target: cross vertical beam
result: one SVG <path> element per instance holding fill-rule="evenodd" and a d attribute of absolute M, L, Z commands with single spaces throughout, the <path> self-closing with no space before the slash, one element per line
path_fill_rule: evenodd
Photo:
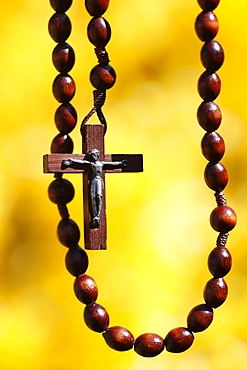
<path fill-rule="evenodd" d="M 83 198 L 84 220 L 84 231 L 85 247 L 86 249 L 101 250 L 106 250 L 107 246 L 106 244 L 107 236 L 106 220 L 106 216 L 105 185 L 105 174 L 103 171 L 102 178 L 104 184 L 104 188 L 102 200 L 102 207 L 101 220 L 99 228 L 90 228 L 90 213 L 89 206 L 90 202 L 89 185 L 88 173 L 86 171 L 83 176 Z M 83 139 L 82 150 L 84 154 L 88 153 L 92 149 L 98 149 L 100 153 L 100 160 L 103 161 L 105 160 L 104 135 L 104 126 L 99 124 L 95 125 L 88 125 L 90 124 L 84 126 Z"/>

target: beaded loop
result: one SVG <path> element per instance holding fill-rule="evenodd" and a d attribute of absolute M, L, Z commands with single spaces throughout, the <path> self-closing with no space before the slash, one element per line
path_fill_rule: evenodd
<path fill-rule="evenodd" d="M 220 109 L 214 101 L 220 93 L 221 83 L 219 76 L 215 73 L 222 65 L 224 61 L 224 52 L 222 46 L 213 38 L 218 34 L 219 22 L 213 11 L 219 4 L 219 0 L 197 0 L 203 11 L 197 17 L 195 23 L 195 30 L 198 37 L 201 41 L 205 42 L 201 50 L 201 62 L 205 69 L 198 81 L 198 91 L 203 101 L 200 105 L 197 112 L 198 123 L 206 132 L 201 141 L 201 148 L 203 156 L 209 161 L 204 172 L 204 178 L 208 187 L 215 191 L 215 198 L 217 206 L 210 215 L 210 223 L 213 229 L 219 233 L 216 242 L 216 246 L 210 253 L 208 259 L 208 268 L 213 277 L 206 283 L 203 293 L 205 303 L 194 306 L 187 316 L 187 328 L 179 327 L 170 331 L 164 339 L 157 334 L 147 333 L 141 335 L 135 339 L 129 330 L 120 326 L 109 327 L 109 316 L 105 308 L 96 302 L 98 297 L 98 287 L 93 278 L 85 274 L 89 263 L 87 253 L 78 245 L 80 237 L 80 231 L 78 226 L 70 217 L 66 204 L 74 198 L 74 188 L 68 180 L 63 179 L 60 173 L 55 174 L 55 179 L 48 188 L 48 194 L 51 201 L 57 205 L 61 219 L 57 228 L 57 233 L 60 243 L 69 248 L 66 254 L 65 263 L 68 272 L 75 277 L 74 286 L 74 294 L 80 302 L 86 305 L 84 309 L 84 321 L 91 330 L 101 333 L 107 345 L 111 348 L 118 351 L 127 351 L 134 347 L 134 351 L 144 357 L 154 357 L 161 353 L 165 347 L 168 352 L 179 353 L 189 349 L 194 340 L 193 332 L 200 332 L 207 329 L 212 322 L 214 314 L 213 310 L 223 304 L 227 297 L 228 287 L 223 277 L 228 274 L 231 269 L 232 261 L 231 255 L 226 247 L 229 231 L 235 227 L 236 221 L 236 214 L 228 205 L 223 190 L 227 186 L 228 178 L 227 169 L 219 162 L 225 154 L 225 144 L 223 138 L 215 131 L 220 127 L 222 116 Z M 69 103 L 75 93 L 75 83 L 73 79 L 68 73 L 74 66 L 75 58 L 74 50 L 66 41 L 71 31 L 71 22 L 65 13 L 72 4 L 72 0 L 50 0 L 50 4 L 56 12 L 51 18 L 48 25 L 50 36 L 59 44 L 54 48 L 52 56 L 53 64 L 60 74 L 55 78 L 52 88 L 55 99 L 62 104 L 57 109 L 55 115 L 55 123 L 59 133 L 53 140 L 51 146 L 51 153 L 73 153 L 73 141 L 68 135 L 74 128 L 77 122 L 77 114 L 75 108 Z M 106 90 L 112 87 L 116 80 L 116 74 L 114 70 L 109 64 L 109 57 L 105 47 L 111 38 L 111 29 L 109 24 L 102 16 L 109 6 L 109 0 L 85 0 L 86 9 L 93 18 L 89 23 L 87 31 L 89 40 L 96 47 L 95 52 L 99 62 L 92 70 L 90 74 L 90 81 L 95 88 L 94 93 L 94 106 L 82 122 L 81 131 L 83 136 L 86 122 L 96 112 L 106 131 L 107 125 L 102 110 L 106 97 Z"/>

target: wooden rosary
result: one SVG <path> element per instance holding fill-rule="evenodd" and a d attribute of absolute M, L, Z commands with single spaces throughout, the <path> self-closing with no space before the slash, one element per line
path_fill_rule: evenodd
<path fill-rule="evenodd" d="M 210 215 L 210 224 L 218 234 L 215 247 L 208 256 L 208 268 L 213 277 L 206 283 L 203 294 L 204 302 L 194 307 L 187 315 L 187 327 L 178 327 L 170 331 L 165 338 L 153 333 L 145 333 L 135 339 L 129 330 L 120 326 L 109 326 L 109 316 L 105 308 L 97 303 L 98 289 L 93 278 L 85 274 L 88 267 L 88 255 L 79 245 L 80 231 L 78 226 L 70 217 L 67 206 L 74 196 L 74 189 L 72 183 L 62 177 L 64 173 L 83 173 L 84 233 L 86 249 L 106 249 L 105 181 L 105 172 L 139 172 L 143 170 L 142 155 L 124 154 L 104 154 L 104 136 L 108 127 L 102 109 L 106 96 L 106 90 L 114 85 L 116 78 L 115 70 L 110 66 L 108 55 L 105 48 L 111 37 L 111 28 L 106 19 L 102 17 L 109 5 L 109 0 L 85 0 L 86 9 L 92 18 L 88 25 L 87 32 L 89 40 L 95 47 L 98 63 L 90 72 L 90 81 L 94 88 L 94 107 L 81 124 L 82 143 L 82 154 L 73 154 L 73 142 L 68 134 L 76 127 L 77 115 L 75 108 L 70 104 L 75 92 L 75 82 L 68 73 L 73 67 L 75 60 L 75 54 L 72 47 L 66 41 L 71 33 L 71 22 L 66 12 L 72 4 L 72 0 L 50 0 L 50 4 L 55 11 L 49 22 L 49 34 L 57 44 L 52 55 L 53 64 L 59 73 L 55 79 L 52 88 L 55 99 L 61 104 L 55 112 L 55 123 L 59 133 L 53 140 L 51 146 L 51 154 L 44 156 L 44 173 L 55 173 L 55 179 L 49 186 L 48 193 L 50 200 L 57 205 L 61 218 L 57 229 L 58 239 L 68 250 L 65 260 L 67 270 L 75 277 L 74 292 L 79 301 L 85 305 L 84 318 L 86 325 L 92 330 L 102 334 L 108 346 L 117 351 L 126 351 L 134 348 L 135 352 L 144 357 L 155 357 L 165 349 L 170 352 L 179 353 L 188 349 L 194 341 L 194 333 L 205 330 L 213 321 L 213 310 L 223 304 L 227 297 L 228 289 L 224 277 L 231 269 L 231 255 L 226 246 L 229 231 L 233 229 L 236 223 L 236 214 L 227 204 L 223 191 L 228 182 L 228 172 L 220 161 L 225 153 L 224 139 L 215 131 L 220 127 L 222 117 L 220 109 L 214 101 L 220 93 L 221 81 L 216 71 L 222 66 L 224 59 L 224 52 L 220 44 L 214 39 L 219 30 L 218 19 L 213 11 L 221 0 L 197 0 L 202 11 L 197 17 L 195 23 L 196 34 L 203 43 L 200 56 L 205 70 L 198 79 L 198 92 L 203 101 L 198 108 L 197 115 L 199 124 L 206 132 L 201 141 L 202 154 L 208 161 L 204 174 L 205 181 L 208 187 L 214 191 L 217 205 Z M 93 113 L 97 113 L 101 124 L 91 125 L 86 123 Z"/>

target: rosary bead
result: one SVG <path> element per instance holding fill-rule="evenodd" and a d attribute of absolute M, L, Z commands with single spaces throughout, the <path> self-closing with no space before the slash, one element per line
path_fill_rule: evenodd
<path fill-rule="evenodd" d="M 82 275 L 77 276 L 74 283 L 74 292 L 78 300 L 83 303 L 87 305 L 96 301 L 98 296 L 98 289 L 95 280 L 91 277 L 85 274 L 80 274 Z"/>
<path fill-rule="evenodd" d="M 154 357 L 160 354 L 164 349 L 164 342 L 163 338 L 156 334 L 150 333 L 146 333 L 141 335 L 137 338 L 135 342 L 134 347 L 135 352 L 144 357 Z"/>
<path fill-rule="evenodd" d="M 62 13 L 67 11 L 70 7 L 72 3 L 72 0 L 50 0 L 50 3 L 53 9 L 57 12 Z"/>
<path fill-rule="evenodd" d="M 197 0 L 199 5 L 203 10 L 208 11 L 214 10 L 218 5 L 220 1 L 221 0 Z"/>
<path fill-rule="evenodd" d="M 208 187 L 213 190 L 217 192 L 221 192 L 226 186 L 228 182 L 228 174 L 226 168 L 219 162 L 220 163 L 211 164 L 213 163 L 208 163 L 205 169 L 204 175 L 205 181 Z"/>
<path fill-rule="evenodd" d="M 190 311 L 188 315 L 187 320 L 188 329 L 193 332 L 199 332 L 203 331 L 208 328 L 211 323 L 212 323 L 213 317 L 213 309 L 205 304 L 201 304 L 196 306 Z"/>
<path fill-rule="evenodd" d="M 48 30 L 50 35 L 55 42 L 64 42 L 70 35 L 72 26 L 69 18 L 66 14 L 60 13 L 55 13 L 50 19 L 48 25 Z"/>
<path fill-rule="evenodd" d="M 211 273 L 215 278 L 224 277 L 231 270 L 232 262 L 232 258 L 230 253 L 227 248 L 223 247 L 217 247 L 213 249 L 209 255 L 208 260 L 208 266 L 209 270 Z"/>
<path fill-rule="evenodd" d="M 214 72 L 218 70 L 222 65 L 224 61 L 224 53 L 223 49 L 219 43 L 215 40 L 211 40 L 213 41 L 206 42 L 203 46 L 201 50 L 201 61 L 204 67 L 209 71 Z"/>
<path fill-rule="evenodd" d="M 109 5 L 109 0 L 85 0 L 85 5 L 88 12 L 91 16 L 98 17 L 105 13 Z"/>
<path fill-rule="evenodd" d="M 73 79 L 70 75 L 66 74 L 67 75 L 58 74 L 54 80 L 52 87 L 53 94 L 56 100 L 61 103 L 67 103 L 74 97 L 76 86 L 75 88 L 75 83 Z"/>
<path fill-rule="evenodd" d="M 57 230 L 58 238 L 61 244 L 69 248 L 76 246 L 79 242 L 80 238 L 80 231 L 78 226 L 72 219 L 68 218 L 64 218 L 59 222 Z"/>
<path fill-rule="evenodd" d="M 65 264 L 68 271 L 71 275 L 75 276 L 75 277 L 85 273 L 88 267 L 89 262 L 88 259 L 87 253 L 81 248 L 80 248 L 78 244 L 77 246 L 70 248 L 67 253 L 65 259 Z"/>
<path fill-rule="evenodd" d="M 109 316 L 107 312 L 104 307 L 96 303 L 92 303 L 88 305 L 87 305 L 84 310 L 84 320 L 87 326 L 93 331 L 101 333 L 107 329 L 109 325 Z"/>
<path fill-rule="evenodd" d="M 228 288 L 226 283 L 223 278 L 213 278 L 207 282 L 206 286 L 205 286 L 203 294 L 206 304 L 213 308 L 217 308 L 218 307 L 224 303 L 227 297 L 228 292 Z"/>
<path fill-rule="evenodd" d="M 213 229 L 217 231 L 222 233 L 226 233 L 230 231 L 235 227 L 236 223 L 236 214 L 233 209 L 228 206 L 224 205 L 223 205 L 216 207 L 212 212 L 210 216 L 210 223 Z"/>
<path fill-rule="evenodd" d="M 55 67 L 58 71 L 64 74 L 68 73 L 73 67 L 75 62 L 75 54 L 73 48 L 67 43 L 59 43 L 54 49 L 52 55 L 52 60 Z"/>
<path fill-rule="evenodd" d="M 94 46 L 99 47 L 105 47 L 109 41 L 111 37 L 111 29 L 109 23 L 103 17 L 99 17 L 97 18 L 93 18 L 89 23 L 87 29 L 87 33 L 89 40 Z"/>
<path fill-rule="evenodd" d="M 214 13 L 212 12 L 202 12 L 197 16 L 195 24 L 195 30 L 197 35 L 201 41 L 203 41 L 207 42 L 213 39 L 217 35 L 219 28 L 219 24 L 218 19 Z"/>
<path fill-rule="evenodd" d="M 127 329 L 123 327 L 119 326 L 115 326 L 107 329 L 103 334 L 103 336 L 108 346 L 113 349 L 117 351 L 126 351 L 132 349 L 135 341 L 134 337 L 131 332 Z"/>
<path fill-rule="evenodd" d="M 194 337 L 192 333 L 187 329 L 182 327 L 178 327 L 170 331 L 167 335 L 164 340 L 165 347 L 168 352 L 179 353 L 186 351 L 192 344 L 194 340 Z"/>
<path fill-rule="evenodd" d="M 211 101 L 215 100 L 218 96 L 220 92 L 221 88 L 221 82 L 219 76 L 215 73 L 211 73 L 207 71 L 205 71 L 200 77 L 198 81 L 198 90 L 199 94 L 203 100 L 208 102 Z"/>
<path fill-rule="evenodd" d="M 60 178 L 58 178 L 51 182 L 51 183 L 48 188 L 48 194 L 49 198 L 53 203 L 57 204 L 61 203 L 62 204 L 66 204 L 70 202 L 74 197 L 74 188 L 71 182 L 66 179 Z"/>
<path fill-rule="evenodd" d="M 206 159 L 212 163 L 216 163 L 220 160 L 221 160 L 225 152 L 225 144 L 223 139 L 219 134 L 214 131 L 205 134 L 201 142 L 201 145 L 202 153 Z"/>
<path fill-rule="evenodd" d="M 60 132 L 62 134 L 67 134 L 71 132 L 74 128 L 76 126 L 77 120 L 77 113 L 75 109 L 72 105 L 68 103 L 69 104 L 63 104 L 58 107 L 55 113 L 55 123 L 57 128 Z"/>
<path fill-rule="evenodd" d="M 73 151 L 73 142 L 71 138 L 68 135 L 58 134 L 53 140 L 51 144 L 51 153 L 72 153 Z"/>
<path fill-rule="evenodd" d="M 106 90 L 111 88 L 115 83 L 116 79 L 116 75 L 115 71 L 109 64 L 105 65 L 101 65 L 99 64 L 94 67 L 91 71 L 90 76 L 90 81 L 94 88 L 98 89 L 99 90 Z"/>
<path fill-rule="evenodd" d="M 205 131 L 211 132 L 218 129 L 221 123 L 222 117 L 222 115 L 220 109 L 216 103 L 212 102 L 202 102 L 198 109 L 197 114 L 197 118 L 200 125 Z"/>

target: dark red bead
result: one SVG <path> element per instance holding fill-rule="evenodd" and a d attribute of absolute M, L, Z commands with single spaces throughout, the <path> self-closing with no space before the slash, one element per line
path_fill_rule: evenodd
<path fill-rule="evenodd" d="M 178 327 L 170 331 L 167 335 L 164 340 L 165 347 L 168 352 L 179 353 L 186 351 L 192 344 L 194 340 L 194 337 L 192 333 L 187 329 L 182 327 Z"/>
<path fill-rule="evenodd" d="M 85 5 L 88 12 L 91 16 L 98 17 L 105 13 L 105 12 L 107 9 L 109 4 L 109 0 L 85 0 Z"/>
<path fill-rule="evenodd" d="M 217 247 L 213 249 L 209 255 L 208 260 L 208 266 L 209 270 L 211 273 L 215 278 L 224 277 L 231 270 L 232 262 L 232 258 L 230 253 L 227 248 L 223 247 Z"/>
<path fill-rule="evenodd" d="M 134 344 L 135 340 L 133 336 L 129 330 L 123 327 L 119 326 L 115 326 L 107 329 L 103 334 L 103 336 L 108 346 L 113 349 L 119 351 L 126 351 L 132 349 Z"/>
<path fill-rule="evenodd" d="M 72 153 L 73 151 L 73 142 L 71 138 L 67 135 L 62 134 L 58 134 L 53 140 L 51 144 L 51 153 Z"/>
<path fill-rule="evenodd" d="M 206 286 L 205 286 L 203 294 L 206 304 L 213 308 L 217 308 L 218 307 L 224 303 L 227 297 L 228 293 L 228 288 L 226 283 L 223 278 L 213 278 L 207 282 Z"/>
<path fill-rule="evenodd" d="M 69 9 L 72 4 L 72 0 L 50 0 L 50 3 L 52 7 L 56 12 L 60 12 L 61 13 L 65 12 Z"/>
<path fill-rule="evenodd" d="M 205 131 L 211 132 L 217 130 L 221 124 L 222 116 L 220 109 L 216 103 L 212 102 L 203 102 L 199 107 L 197 113 L 197 118 L 200 125 Z"/>
<path fill-rule="evenodd" d="M 92 303 L 88 305 L 87 305 L 84 310 L 84 320 L 87 326 L 93 331 L 101 333 L 107 329 L 109 325 L 109 316 L 107 312 L 104 307 L 96 303 Z"/>
<path fill-rule="evenodd" d="M 202 153 L 206 159 L 212 163 L 216 163 L 221 160 L 225 152 L 225 144 L 223 139 L 219 134 L 214 131 L 205 134 L 201 142 L 201 145 Z"/>
<path fill-rule="evenodd" d="M 77 246 L 70 248 L 67 253 L 65 259 L 65 264 L 68 271 L 71 275 L 75 276 L 75 277 L 85 273 L 88 267 L 88 262 L 89 264 L 87 253 L 81 248 L 77 245 Z"/>
<path fill-rule="evenodd" d="M 60 243 L 69 248 L 76 246 L 79 242 L 80 238 L 80 231 L 78 226 L 72 219 L 68 218 L 64 218 L 59 222 L 57 230 L 58 238 L 60 242 Z"/>
<path fill-rule="evenodd" d="M 215 9 L 218 5 L 220 1 L 221 0 L 197 0 L 199 5 L 203 10 L 207 11 L 211 11 Z"/>
<path fill-rule="evenodd" d="M 200 77 L 198 81 L 198 90 L 199 94 L 203 100 L 208 102 L 216 99 L 220 93 L 221 87 L 221 82 L 219 76 L 215 73 L 211 73 L 207 71 L 205 71 Z"/>
<path fill-rule="evenodd" d="M 99 47 L 105 47 L 109 41 L 111 37 L 111 29 L 109 24 L 106 19 L 105 20 L 102 16 L 97 18 L 93 18 L 89 23 L 87 29 L 87 33 L 89 40 L 94 46 Z"/>
<path fill-rule="evenodd" d="M 135 352 L 144 357 L 154 357 L 160 354 L 164 349 L 164 342 L 163 338 L 156 334 L 150 333 L 146 333 L 141 335 L 137 338 L 135 342 L 134 347 Z"/>
<path fill-rule="evenodd" d="M 219 43 L 215 40 L 213 40 L 204 44 L 201 50 L 201 61 L 204 67 L 209 71 L 214 72 L 218 70 L 222 65 L 224 61 L 224 53 L 223 49 Z"/>
<path fill-rule="evenodd" d="M 77 113 L 75 109 L 72 105 L 68 103 L 69 104 L 63 104 L 58 107 L 55 113 L 55 123 L 57 128 L 60 132 L 62 134 L 67 134 L 71 132 L 74 128 L 76 126 L 77 120 Z"/>
<path fill-rule="evenodd" d="M 218 19 L 214 13 L 212 12 L 202 12 L 197 16 L 195 24 L 195 30 L 197 35 L 201 41 L 203 41 L 207 42 L 213 39 L 217 35 L 219 28 L 219 24 Z"/>
<path fill-rule="evenodd" d="M 204 175 L 205 181 L 208 187 L 213 190 L 217 192 L 221 192 L 226 186 L 228 182 L 228 174 L 226 168 L 219 162 L 220 163 L 211 164 L 213 163 L 208 163 L 205 169 Z"/>
<path fill-rule="evenodd" d="M 115 84 L 116 78 L 116 74 L 114 70 L 109 64 L 105 65 L 101 65 L 99 64 L 92 69 L 90 75 L 90 80 L 93 87 L 99 90 L 105 90 L 109 89 Z"/>
<path fill-rule="evenodd" d="M 64 42 L 69 36 L 71 32 L 71 23 L 69 18 L 66 14 L 60 13 L 55 13 L 50 19 L 48 25 L 48 30 L 50 35 L 55 42 Z"/>
<path fill-rule="evenodd" d="M 228 206 L 224 205 L 223 205 L 216 207 L 212 212 L 210 216 L 210 223 L 213 229 L 217 231 L 222 233 L 231 231 L 235 226 L 236 224 L 236 218 L 237 220 L 236 214 L 233 209 Z"/>
<path fill-rule="evenodd" d="M 95 280 L 91 277 L 85 274 L 80 274 L 82 275 L 77 276 L 74 283 L 74 292 L 76 296 L 79 301 L 85 304 L 89 304 L 94 302 L 97 300 L 98 294 L 98 289 Z"/>
<path fill-rule="evenodd" d="M 73 67 L 75 62 L 75 54 L 73 48 L 67 43 L 59 43 L 54 49 L 52 55 L 52 60 L 55 67 L 58 71 L 64 74 L 68 73 Z"/>
<path fill-rule="evenodd" d="M 71 182 L 66 179 L 60 178 L 58 178 L 51 182 L 48 189 L 48 194 L 49 198 L 53 203 L 57 204 L 61 203 L 62 204 L 66 204 L 70 202 L 74 197 L 74 188 Z"/>
<path fill-rule="evenodd" d="M 59 74 L 54 80 L 52 87 L 53 94 L 56 100 L 61 103 L 69 103 L 69 102 L 74 96 L 76 87 L 73 79 L 69 74 L 65 75 Z"/>
<path fill-rule="evenodd" d="M 213 309 L 205 304 L 201 304 L 196 306 L 190 311 L 188 315 L 187 320 L 188 329 L 193 332 L 200 332 L 208 328 L 211 323 L 212 323 L 213 317 Z"/>

